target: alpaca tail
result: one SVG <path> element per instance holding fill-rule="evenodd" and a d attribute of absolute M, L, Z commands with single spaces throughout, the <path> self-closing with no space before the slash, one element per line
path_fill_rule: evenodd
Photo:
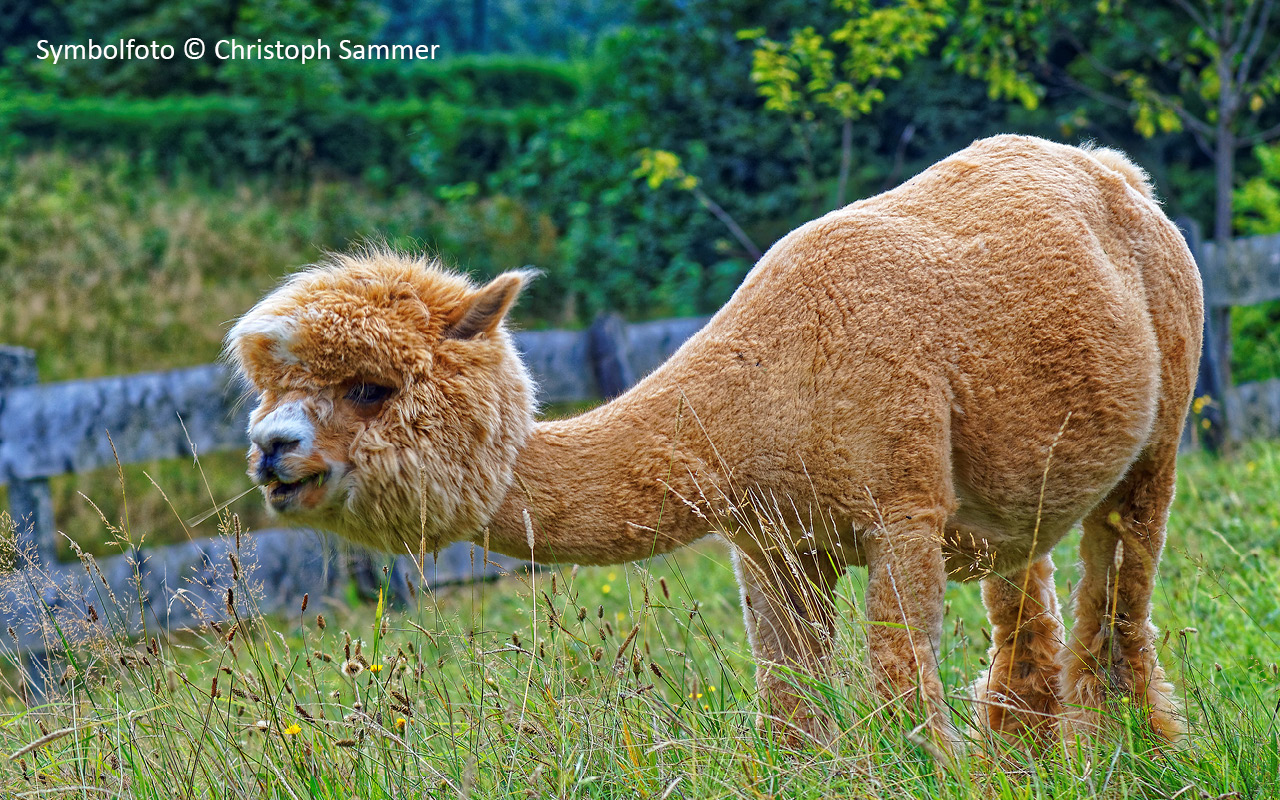
<path fill-rule="evenodd" d="M 1148 173 L 1142 168 L 1131 161 L 1124 153 L 1115 149 L 1090 144 L 1081 148 L 1103 166 L 1120 173 L 1127 183 L 1148 199 L 1155 200 L 1154 190 Z"/>

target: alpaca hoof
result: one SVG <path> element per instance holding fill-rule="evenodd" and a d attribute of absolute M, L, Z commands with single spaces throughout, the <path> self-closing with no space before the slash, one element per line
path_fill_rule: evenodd
<path fill-rule="evenodd" d="M 1163 671 L 1157 669 L 1157 677 L 1148 687 L 1145 698 L 1147 719 L 1150 731 L 1156 736 L 1174 745 L 1178 745 L 1186 733 L 1185 718 L 1178 703 L 1174 697 L 1174 686 L 1164 679 Z"/>
<path fill-rule="evenodd" d="M 1154 734 L 1174 745 L 1180 744 L 1186 733 L 1185 720 L 1175 707 L 1168 708 L 1157 708 L 1151 709 L 1149 723 Z"/>
<path fill-rule="evenodd" d="M 786 718 L 761 712 L 756 718 L 756 728 L 761 734 L 772 737 L 787 748 L 793 750 L 815 749 L 820 750 L 829 749 L 837 737 L 835 731 L 833 722 L 824 716 L 811 714 Z"/>
<path fill-rule="evenodd" d="M 1106 710 L 1090 708 L 1073 708 L 1063 715 L 1060 724 L 1063 742 L 1080 746 L 1116 736 L 1124 729 L 1139 730 L 1147 735 L 1157 747 L 1164 745 L 1178 745 L 1186 732 L 1185 722 L 1173 701 L 1167 695 L 1156 695 L 1157 703 L 1145 706 L 1134 703 L 1127 695 L 1118 702 L 1109 703 Z"/>
<path fill-rule="evenodd" d="M 936 760 L 947 762 L 963 756 L 966 750 L 966 738 L 952 722 L 949 715 L 932 714 L 926 728 L 929 739 L 923 739 L 923 730 L 918 737 L 913 737 L 913 741 L 932 755 Z"/>
<path fill-rule="evenodd" d="M 1061 739 L 1068 747 L 1078 749 L 1091 747 L 1103 737 L 1105 733 L 1115 727 L 1114 722 L 1099 710 L 1090 708 L 1070 708 L 1063 713 L 1058 722 L 1058 729 Z"/>
<path fill-rule="evenodd" d="M 977 739 L 995 735 L 1012 745 L 1029 745 L 1034 748 L 1042 749 L 1055 739 L 1062 710 L 1056 695 L 1051 692 L 1029 691 L 1026 695 L 1012 697 L 993 691 L 988 671 L 979 677 L 970 687 L 969 694 L 973 701 L 973 711 L 976 722 L 973 733 Z"/>

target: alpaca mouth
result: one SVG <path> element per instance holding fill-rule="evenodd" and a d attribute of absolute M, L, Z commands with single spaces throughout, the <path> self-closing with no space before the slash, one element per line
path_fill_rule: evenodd
<path fill-rule="evenodd" d="M 264 485 L 267 500 L 276 511 L 283 511 L 292 505 L 311 506 L 323 495 L 326 481 L 329 476 L 329 470 L 312 474 L 291 482 L 285 482 L 278 479 Z"/>

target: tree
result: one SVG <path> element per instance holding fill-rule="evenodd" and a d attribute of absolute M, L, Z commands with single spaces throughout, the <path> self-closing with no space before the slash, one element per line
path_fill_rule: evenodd
<path fill-rule="evenodd" d="M 1260 168 L 1259 173 L 1251 177 L 1236 191 L 1234 199 L 1235 224 L 1242 233 L 1256 235 L 1280 233 L 1280 144 L 1268 147 L 1260 144 L 1253 152 Z"/>
<path fill-rule="evenodd" d="M 754 261 L 758 261 L 763 254 L 759 247 L 731 216 L 701 188 L 699 179 L 685 171 L 677 155 L 668 151 L 645 148 L 638 153 L 642 163 L 632 173 L 633 177 L 645 179 L 650 189 L 657 189 L 667 182 L 674 182 L 679 189 L 691 192 L 701 205 L 721 222 Z"/>
<path fill-rule="evenodd" d="M 987 84 L 991 98 L 1014 101 L 1034 110 L 1049 92 L 1060 100 L 1072 93 L 1120 110 L 1131 117 L 1135 130 L 1144 137 L 1187 131 L 1215 167 L 1214 239 L 1228 241 L 1232 231 L 1232 194 L 1237 153 L 1280 137 L 1280 120 L 1274 112 L 1280 92 L 1280 25 L 1273 24 L 1278 0 L 1179 0 L 1168 2 L 1114 0 L 898 0 L 884 5 L 866 0 L 832 0 L 846 20 L 827 34 L 810 26 L 794 30 L 786 43 L 747 30 L 742 34 L 758 37 L 751 70 L 769 109 L 811 117 L 823 110 L 835 112 L 846 124 L 883 98 L 882 83 L 901 77 L 903 68 L 941 40 L 944 59 L 960 72 Z"/>
<path fill-rule="evenodd" d="M 841 155 L 835 206 L 844 206 L 852 156 L 853 120 L 868 113 L 884 97 L 883 82 L 901 78 L 903 67 L 928 50 L 948 21 L 951 4 L 948 0 L 903 0 L 883 6 L 868 0 L 832 0 L 833 7 L 848 18 L 838 27 L 826 35 L 809 26 L 791 32 L 789 41 L 782 42 L 766 37 L 763 28 L 741 30 L 739 37 L 756 40 L 751 73 L 768 110 L 796 115 L 808 123 L 824 112 L 833 113 L 841 120 Z"/>

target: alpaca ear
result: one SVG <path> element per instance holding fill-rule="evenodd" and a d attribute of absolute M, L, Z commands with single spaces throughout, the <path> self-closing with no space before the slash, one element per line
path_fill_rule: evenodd
<path fill-rule="evenodd" d="M 515 301 L 524 285 L 537 274 L 537 270 L 527 267 L 523 269 L 506 272 L 494 279 L 471 296 L 453 313 L 453 318 L 444 329 L 443 337 L 447 339 L 471 339 L 481 334 L 488 334 L 496 330 Z"/>

